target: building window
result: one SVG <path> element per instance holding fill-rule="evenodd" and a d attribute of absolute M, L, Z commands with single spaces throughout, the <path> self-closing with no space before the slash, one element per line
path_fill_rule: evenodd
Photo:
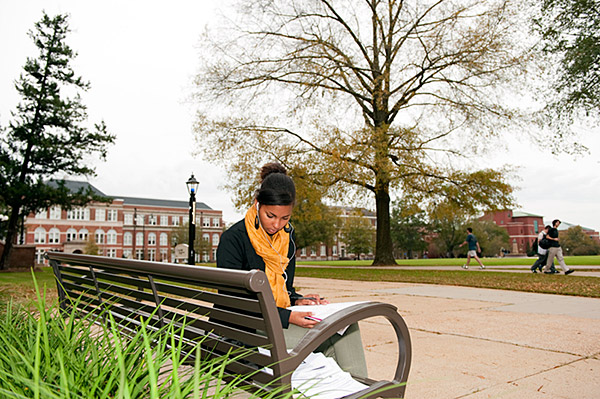
<path fill-rule="evenodd" d="M 534 232 L 535 234 L 539 233 L 539 228 L 538 221 L 536 220 L 534 220 Z"/>
<path fill-rule="evenodd" d="M 70 220 L 90 220 L 90 212 L 88 208 L 74 208 L 76 209 L 69 210 L 67 213 L 67 219 Z"/>
<path fill-rule="evenodd" d="M 104 242 L 104 231 L 100 229 L 97 229 L 95 233 L 95 239 L 97 244 L 103 244 Z"/>
<path fill-rule="evenodd" d="M 137 215 L 136 220 L 136 225 L 144 225 L 144 215 Z"/>
<path fill-rule="evenodd" d="M 163 226 L 167 226 L 168 224 L 168 216 L 164 215 L 161 215 L 160 218 L 160 225 Z"/>
<path fill-rule="evenodd" d="M 55 206 L 51 208 L 50 209 L 50 219 L 56 220 L 60 220 L 61 218 L 61 210 L 60 206 Z"/>
<path fill-rule="evenodd" d="M 217 246 L 219 243 L 219 235 L 217 234 L 213 234 L 212 239 L 212 244 L 213 246 Z"/>
<path fill-rule="evenodd" d="M 106 220 L 110 222 L 114 222 L 118 221 L 118 210 L 114 209 L 109 209 L 107 212 L 107 218 Z"/>
<path fill-rule="evenodd" d="M 215 261 L 216 261 L 216 256 L 217 250 L 218 249 L 214 248 L 212 250 L 212 260 Z"/>
<path fill-rule="evenodd" d="M 148 245 L 152 245 L 152 246 L 156 245 L 156 234 L 154 233 L 149 233 L 148 236 Z"/>
<path fill-rule="evenodd" d="M 133 214 L 127 213 L 128 214 L 124 214 L 124 224 L 127 225 L 132 225 L 133 223 Z"/>
<path fill-rule="evenodd" d="M 149 249 L 148 252 L 148 260 L 151 261 L 155 261 L 156 259 L 156 250 L 154 249 Z"/>
<path fill-rule="evenodd" d="M 47 210 L 45 209 L 37 212 L 35 216 L 35 219 L 47 219 Z"/>
<path fill-rule="evenodd" d="M 142 232 L 138 232 L 136 235 L 136 245 L 143 245 L 144 237 Z"/>
<path fill-rule="evenodd" d="M 36 228 L 36 229 L 34 233 L 34 243 L 46 243 L 46 232 L 44 228 L 40 227 Z"/>
<path fill-rule="evenodd" d="M 168 250 L 166 249 L 160 249 L 160 258 L 161 262 L 168 262 Z"/>
<path fill-rule="evenodd" d="M 136 249 L 136 259 L 139 260 L 143 260 L 143 249 Z"/>
<path fill-rule="evenodd" d="M 151 215 L 148 216 L 148 225 L 152 225 L 153 226 L 157 225 L 157 218 L 156 216 L 151 214 Z"/>
<path fill-rule="evenodd" d="M 95 220 L 98 221 L 105 221 L 106 219 L 106 213 L 105 209 L 96 209 L 95 212 Z"/>
<path fill-rule="evenodd" d="M 123 258 L 130 259 L 132 254 L 131 250 L 127 249 L 123 251 Z"/>
<path fill-rule="evenodd" d="M 210 258 L 208 253 L 205 251 L 204 253 L 203 251 L 202 260 L 204 262 L 209 262 Z"/>
<path fill-rule="evenodd" d="M 301 256 L 305 257 L 306 255 L 306 248 L 302 248 L 301 251 Z"/>
<path fill-rule="evenodd" d="M 117 253 L 115 248 L 109 248 L 111 249 L 107 249 L 107 251 L 106 256 L 115 258 Z"/>
<path fill-rule="evenodd" d="M 316 255 L 316 251 L 314 247 L 311 247 L 311 257 L 317 256 Z"/>
<path fill-rule="evenodd" d="M 207 242 L 210 240 L 210 237 L 208 233 L 204 233 L 203 236 L 203 240 Z"/>
<path fill-rule="evenodd" d="M 87 241 L 89 234 L 88 230 L 86 229 L 80 229 L 78 233 L 78 239 L 80 240 Z"/>
<path fill-rule="evenodd" d="M 106 239 L 107 244 L 108 244 L 112 245 L 117 244 L 117 232 L 114 230 L 112 229 L 107 232 Z"/>
<path fill-rule="evenodd" d="M 123 244 L 126 245 L 132 245 L 132 233 L 128 232 L 125 232 L 123 236 Z"/>
<path fill-rule="evenodd" d="M 332 250 L 332 254 L 333 256 L 337 256 L 337 245 L 333 245 Z"/>
<path fill-rule="evenodd" d="M 213 218 L 213 227 L 219 227 L 220 225 L 220 219 L 218 218 Z"/>
<path fill-rule="evenodd" d="M 320 256 L 326 256 L 326 247 L 325 245 L 321 245 L 320 252 Z"/>
<path fill-rule="evenodd" d="M 202 227 L 210 227 L 210 218 L 206 217 L 203 217 L 202 220 Z"/>
<path fill-rule="evenodd" d="M 160 246 L 167 246 L 168 244 L 168 237 L 167 233 L 160 233 Z"/>
<path fill-rule="evenodd" d="M 77 238 L 77 231 L 73 228 L 69 228 L 67 231 L 66 236 L 66 240 L 69 241 L 75 241 Z"/>
<path fill-rule="evenodd" d="M 60 230 L 56 228 L 51 228 L 48 235 L 48 243 L 53 244 L 58 244 L 60 241 Z"/>
<path fill-rule="evenodd" d="M 173 216 L 172 218 L 172 222 L 173 226 L 179 226 L 180 224 L 180 217 L 178 216 Z"/>

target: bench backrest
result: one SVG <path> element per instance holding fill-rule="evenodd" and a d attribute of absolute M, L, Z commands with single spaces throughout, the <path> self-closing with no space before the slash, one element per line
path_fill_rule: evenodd
<path fill-rule="evenodd" d="M 199 338 L 206 336 L 201 346 L 204 355 L 224 354 L 231 350 L 246 349 L 250 352 L 239 361 L 235 361 L 227 366 L 227 371 L 233 376 L 253 374 L 250 382 L 258 386 L 269 383 L 275 387 L 289 385 L 292 366 L 284 361 L 288 358 L 280 320 L 266 274 L 261 271 L 242 271 L 84 255 L 49 252 L 47 256 L 56 276 L 60 302 L 63 309 L 75 303 L 79 312 L 101 314 L 109 311 L 125 334 L 140 324 L 140 316 L 150 319 L 149 328 L 159 328 L 169 323 L 180 323 L 185 315 L 185 345 L 194 361 L 194 347 Z M 259 346 L 270 351 L 259 350 Z"/>

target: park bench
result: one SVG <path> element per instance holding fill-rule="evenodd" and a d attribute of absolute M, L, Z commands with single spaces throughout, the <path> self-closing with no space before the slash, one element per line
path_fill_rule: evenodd
<path fill-rule="evenodd" d="M 266 275 L 260 270 L 244 271 L 84 255 L 50 252 L 46 255 L 56 275 L 61 308 L 66 310 L 75 305 L 81 314 L 110 312 L 124 334 L 130 333 L 140 322 L 140 317 L 149 319 L 149 328 L 157 329 L 169 323 L 179 323 L 185 317 L 183 340 L 189 349 L 190 360 L 194 360 L 194 346 L 202 339 L 201 347 L 203 355 L 224 354 L 230 350 L 243 349 L 249 351 L 242 359 L 228 363 L 226 372 L 233 376 L 246 376 L 247 387 L 256 391 L 267 390 L 283 386 L 288 392 L 291 385 L 291 374 L 306 357 L 328 338 L 344 327 L 368 318 L 382 316 L 393 326 L 397 339 L 399 354 L 394 377 L 389 381 L 352 377 L 370 387 L 346 398 L 373 397 L 403 397 L 411 360 L 410 336 L 406 324 L 393 305 L 376 302 L 365 302 L 351 306 L 325 319 L 307 333 L 290 353 L 286 348 L 281 323 Z M 97 317 L 95 322 L 103 323 L 107 318 Z M 373 393 L 382 388 L 389 388 L 377 393 Z"/>

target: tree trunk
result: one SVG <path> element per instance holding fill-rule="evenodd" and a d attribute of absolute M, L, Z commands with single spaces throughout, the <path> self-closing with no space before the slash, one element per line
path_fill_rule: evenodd
<path fill-rule="evenodd" d="M 375 257 L 372 265 L 395 265 L 396 263 L 393 254 L 393 247 L 391 238 L 390 209 L 389 183 L 385 183 L 379 182 L 376 187 L 375 191 L 377 220 L 376 243 Z"/>
<path fill-rule="evenodd" d="M 14 239 L 17 237 L 17 232 L 19 213 L 18 208 L 12 207 L 7 228 L 7 232 L 6 241 L 2 255 L 0 259 L 0 270 L 5 270 L 10 266 L 8 261 L 10 253 L 12 249 Z"/>

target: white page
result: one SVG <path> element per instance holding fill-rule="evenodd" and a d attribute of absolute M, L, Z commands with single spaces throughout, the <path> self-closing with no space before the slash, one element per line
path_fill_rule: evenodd
<path fill-rule="evenodd" d="M 356 302 L 349 302 L 333 303 L 321 305 L 300 305 L 288 307 L 289 310 L 294 311 L 305 312 L 309 312 L 313 313 L 313 317 L 323 320 L 328 317 L 351 306 L 358 304 L 365 303 L 365 301 L 360 301 Z M 347 327 L 346 327 L 337 332 L 341 335 L 346 331 Z"/>
<path fill-rule="evenodd" d="M 314 317 L 321 319 L 324 319 L 334 314 L 351 306 L 358 304 L 365 303 L 365 301 L 361 301 L 357 302 L 349 302 L 333 303 L 321 305 L 300 305 L 288 307 L 288 309 L 292 311 L 307 312 L 312 312 Z"/>
<path fill-rule="evenodd" d="M 331 358 L 326 357 L 321 353 L 311 353 L 292 374 L 292 387 L 298 389 L 304 396 L 319 399 L 335 399 L 352 394 L 367 388 L 368 386 L 359 382 L 354 380 L 349 373 L 343 371 L 335 361 Z"/>

